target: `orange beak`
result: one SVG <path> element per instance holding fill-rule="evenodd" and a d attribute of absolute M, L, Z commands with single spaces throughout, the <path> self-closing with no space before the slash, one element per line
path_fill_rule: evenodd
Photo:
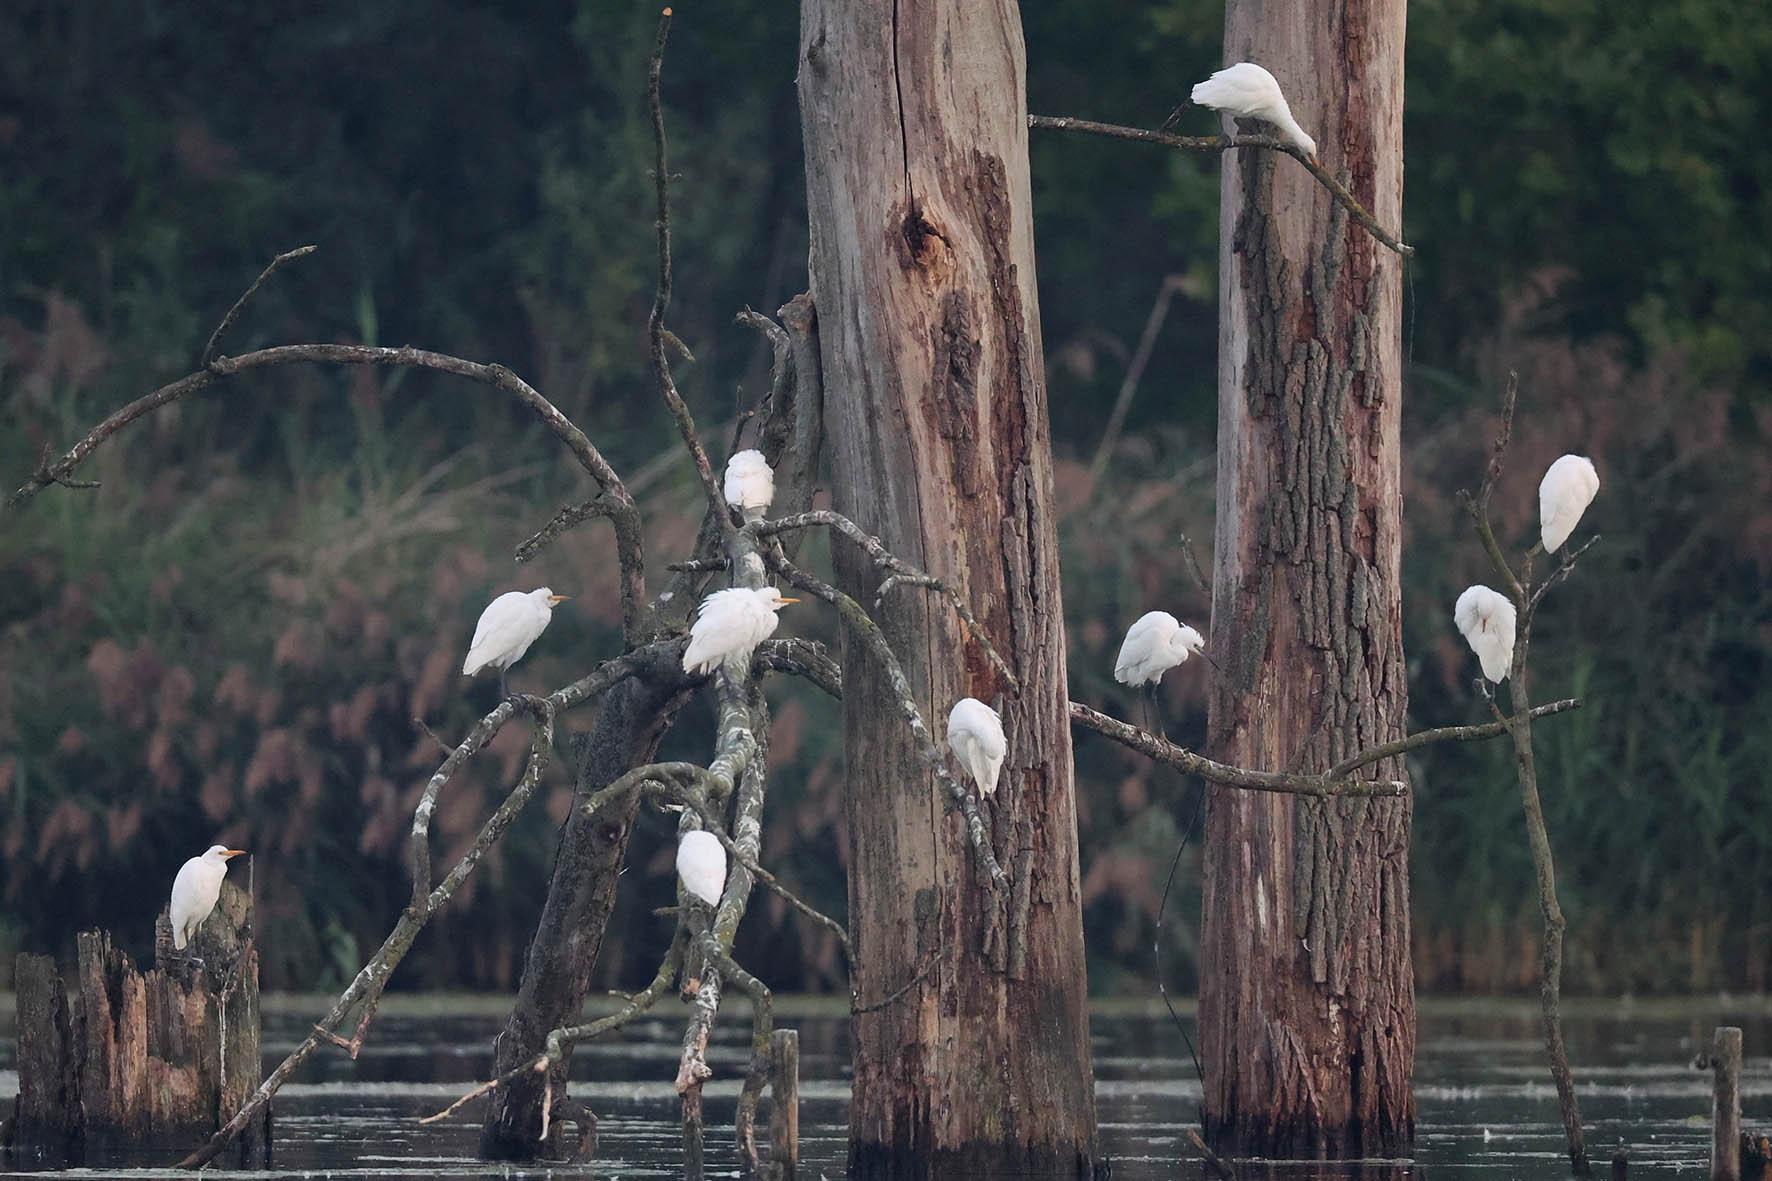
<path fill-rule="evenodd" d="M 571 596 L 555 594 L 549 596 L 549 600 L 550 605 L 555 605 L 568 600 Z"/>
<path fill-rule="evenodd" d="M 225 859 L 230 859 L 238 856 L 245 855 L 247 851 L 236 849 L 225 850 L 223 854 Z"/>
<path fill-rule="evenodd" d="M 779 598 L 779 602 L 783 605 L 797 603 L 801 601 L 799 598 L 783 596 Z"/>

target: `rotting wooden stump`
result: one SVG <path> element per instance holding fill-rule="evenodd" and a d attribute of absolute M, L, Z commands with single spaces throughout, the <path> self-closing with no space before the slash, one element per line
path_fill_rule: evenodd
<path fill-rule="evenodd" d="M 156 935 L 156 967 L 142 974 L 103 930 L 79 933 L 75 971 L 64 979 L 51 956 L 20 954 L 16 971 L 19 1094 L 4 1142 L 11 1148 L 53 1154 L 77 1163 L 93 1150 L 187 1148 L 213 1133 L 242 1106 L 259 1079 L 260 1059 L 258 956 L 252 941 L 251 894 L 228 880 L 214 912 L 182 953 L 173 950 L 167 916 L 160 914 Z M 263 1150 L 268 1158 L 270 1116 L 239 1140 L 242 1162 Z"/>
<path fill-rule="evenodd" d="M 799 1050 L 797 1029 L 778 1029 L 773 1032 L 771 1042 L 771 1091 L 773 1106 L 770 1122 L 771 1143 L 770 1174 L 772 1181 L 797 1181 L 799 1160 Z"/>
<path fill-rule="evenodd" d="M 1740 1083 L 1743 1037 L 1741 1029 L 1736 1027 L 1717 1027 L 1714 1032 L 1713 1043 L 1708 1063 L 1713 1073 L 1713 1143 L 1710 1175 L 1713 1181 L 1739 1181 L 1741 1174 Z"/>

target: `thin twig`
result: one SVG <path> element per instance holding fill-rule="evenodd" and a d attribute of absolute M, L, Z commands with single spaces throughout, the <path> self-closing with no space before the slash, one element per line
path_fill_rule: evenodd
<path fill-rule="evenodd" d="M 1319 162 L 1288 142 L 1270 136 L 1183 136 L 1068 117 L 1028 115 L 1029 128 L 1063 130 L 1160 145 L 1181 150 L 1218 154 L 1234 148 L 1248 148 L 1280 152 L 1297 160 L 1359 224 L 1365 228 L 1382 244 L 1402 256 L 1412 256 L 1416 251 L 1382 226 L 1354 195 Z"/>
<path fill-rule="evenodd" d="M 198 363 L 198 368 L 207 368 L 216 354 L 221 339 L 234 324 L 246 305 L 275 271 L 285 263 L 312 254 L 318 249 L 317 245 L 309 244 L 278 254 L 235 302 L 209 337 Z"/>
<path fill-rule="evenodd" d="M 1179 536 L 1179 544 L 1184 560 L 1185 565 L 1193 581 L 1209 602 L 1212 598 L 1212 587 L 1210 579 L 1206 576 L 1188 533 L 1182 532 Z"/>
<path fill-rule="evenodd" d="M 1131 360 L 1128 364 L 1107 422 L 1089 468 L 1089 485 L 1092 490 L 1096 488 L 1109 460 L 1169 309 L 1172 299 L 1184 286 L 1186 279 L 1183 275 L 1172 274 L 1164 277 Z"/>
<path fill-rule="evenodd" d="M 696 429 L 692 415 L 675 386 L 666 349 L 667 332 L 664 320 L 672 295 L 673 277 L 672 267 L 667 144 L 661 97 L 662 62 L 672 19 L 672 10 L 667 7 L 661 11 L 654 47 L 648 63 L 648 100 L 655 145 L 654 175 L 656 208 L 657 280 L 655 298 L 647 326 L 652 365 L 659 390 L 681 434 L 707 498 L 711 513 L 725 515 L 723 494 Z"/>
<path fill-rule="evenodd" d="M 906 983 L 879 1000 L 864 1004 L 859 1002 L 859 998 L 852 991 L 851 1016 L 865 1015 L 886 1009 L 922 984 L 939 965 L 942 959 L 938 952 L 932 952 L 920 970 Z"/>

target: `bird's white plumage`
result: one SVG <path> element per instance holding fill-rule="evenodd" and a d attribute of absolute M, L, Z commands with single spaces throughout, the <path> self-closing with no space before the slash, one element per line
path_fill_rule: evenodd
<path fill-rule="evenodd" d="M 1142 616 L 1128 629 L 1115 663 L 1114 676 L 1119 683 L 1136 686 L 1159 680 L 1166 671 L 1185 662 L 1189 655 L 1204 652 L 1204 639 L 1197 630 L 1180 622 L 1171 614 L 1161 611 L 1151 611 Z"/>
<path fill-rule="evenodd" d="M 993 709 L 974 698 L 966 697 L 956 702 L 949 714 L 947 736 L 950 748 L 962 766 L 978 785 L 982 794 L 988 797 L 994 794 L 1001 766 L 1006 754 L 1006 738 L 999 715 Z"/>
<path fill-rule="evenodd" d="M 701 830 L 692 830 L 680 837 L 676 860 L 677 871 L 686 889 L 693 895 L 711 905 L 717 905 L 724 891 L 727 872 L 727 857 L 725 849 L 713 834 Z"/>
<path fill-rule="evenodd" d="M 684 671 L 697 674 L 710 672 L 728 660 L 742 657 L 747 663 L 755 647 L 775 632 L 780 606 L 797 600 L 782 597 L 774 586 L 755 589 L 741 587 L 717 591 L 707 596 L 700 604 L 683 660 Z"/>
<path fill-rule="evenodd" d="M 739 509 L 746 521 L 762 519 L 766 514 L 774 495 L 773 472 L 761 452 L 753 449 L 737 452 L 728 459 L 724 477 L 724 496 L 728 504 Z"/>
<path fill-rule="evenodd" d="M 190 858 L 182 865 L 175 878 L 169 902 L 169 916 L 175 949 L 183 950 L 192 936 L 214 910 L 227 869 L 227 861 L 240 852 L 221 845 L 213 845 L 201 855 Z"/>
<path fill-rule="evenodd" d="M 1234 116 L 1261 119 L 1274 125 L 1284 138 L 1314 157 L 1316 152 L 1315 142 L 1296 122 L 1278 82 L 1268 70 L 1252 62 L 1241 62 L 1220 70 L 1192 88 L 1191 100 L 1198 105 L 1220 110 Z"/>
<path fill-rule="evenodd" d="M 471 645 L 462 667 L 463 674 L 471 675 L 484 668 L 507 669 L 521 658 L 549 624 L 555 603 L 564 596 L 555 596 L 547 586 L 527 592 L 510 591 L 498 596 L 486 607 L 479 618 Z"/>
<path fill-rule="evenodd" d="M 1556 551 L 1564 544 L 1597 494 L 1600 480 L 1590 459 L 1567 453 L 1550 465 L 1539 487 L 1542 546 L 1547 553 Z"/>
<path fill-rule="evenodd" d="M 1500 683 L 1509 673 L 1515 640 L 1516 606 L 1505 596 L 1487 586 L 1473 585 L 1462 593 L 1455 604 L 1454 619 L 1455 624 L 1479 659 L 1484 676 L 1493 683 Z"/>

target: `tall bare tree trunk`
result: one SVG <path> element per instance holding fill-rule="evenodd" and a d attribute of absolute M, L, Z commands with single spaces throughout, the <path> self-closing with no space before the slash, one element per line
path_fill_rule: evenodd
<path fill-rule="evenodd" d="M 834 506 L 960 592 L 1014 668 L 1023 692 L 1012 696 L 942 602 L 917 590 L 892 592 L 882 620 L 938 737 L 953 701 L 966 694 L 1001 705 L 1010 746 L 999 789 L 983 806 L 1011 886 L 999 897 L 975 872 L 962 829 L 919 760 L 880 671 L 855 644 L 845 650 L 845 712 L 850 836 L 850 920 L 863 1002 L 889 997 L 934 965 L 901 999 L 853 1019 L 852 1176 L 985 1178 L 1020 1171 L 1089 1176 L 1097 1162 L 1050 448 L 1036 291 L 1026 140 L 1024 49 L 1017 6 L 1002 0 L 899 0 L 895 5 L 805 0 L 799 86 L 806 147 L 814 300 L 819 309 Z M 865 603 L 882 579 L 862 554 L 836 541 L 839 579 Z"/>
<path fill-rule="evenodd" d="M 1209 732 L 1214 755 L 1239 766 L 1320 771 L 1347 752 L 1401 735 L 1406 699 L 1400 616 L 1400 261 L 1344 215 L 1295 162 L 1266 151 L 1227 152 L 1223 174 L 1216 561 L 1212 637 L 1224 667 L 1212 693 Z M 1412 1076 L 1415 1036 L 1408 879 L 1410 804 L 1406 799 L 1326 801 L 1212 789 L 1206 845 L 1201 1004 L 1207 1139 L 1223 1151 L 1283 1156 L 1391 1154 L 1408 1149 L 1413 1132 Z M 1227 11 L 1225 59 L 1259 61 L 1277 77 L 1323 159 L 1385 225 L 1401 223 L 1404 0 L 1351 0 L 1323 7 L 1231 0 Z M 1404 775 L 1395 761 L 1373 769 L 1387 778 Z"/>

